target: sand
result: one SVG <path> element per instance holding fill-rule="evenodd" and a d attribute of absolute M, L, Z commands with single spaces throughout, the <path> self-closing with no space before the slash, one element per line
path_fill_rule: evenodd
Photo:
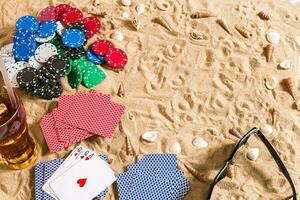
<path fill-rule="evenodd" d="M 264 78 L 269 75 L 275 76 L 278 80 L 289 77 L 293 78 L 297 98 L 299 93 L 299 80 L 300 70 L 299 61 L 300 45 L 295 37 L 300 36 L 300 4 L 292 4 L 285 0 L 278 1 L 208 0 L 201 1 L 196 0 L 178 1 L 165 0 L 171 5 L 165 12 L 157 9 L 155 1 L 144 1 L 146 8 L 145 12 L 137 18 L 141 21 L 141 29 L 137 32 L 127 20 L 122 20 L 121 14 L 124 10 L 130 12 L 130 16 L 135 15 L 135 6 L 139 1 L 134 1 L 130 7 L 121 6 L 119 1 L 102 0 L 98 11 L 106 11 L 108 15 L 102 19 L 102 30 L 96 37 L 108 38 L 118 29 L 126 36 L 122 42 L 112 40 L 114 45 L 127 51 L 129 61 L 125 70 L 117 73 L 104 69 L 107 76 L 106 80 L 95 89 L 111 95 L 113 100 L 127 106 L 126 112 L 112 139 L 93 137 L 81 143 L 101 154 L 107 154 L 113 159 L 112 168 L 118 173 L 124 171 L 127 164 L 137 159 L 126 155 L 125 136 L 130 138 L 137 154 L 154 153 L 170 153 L 169 147 L 178 141 L 182 148 L 182 152 L 178 154 L 178 159 L 189 164 L 202 173 L 208 175 L 209 180 L 200 182 L 179 163 L 179 167 L 184 170 L 191 183 L 191 190 L 185 199 L 205 199 L 208 186 L 232 150 L 238 139 L 228 133 L 229 128 L 236 127 L 243 134 L 253 127 L 272 122 L 269 109 L 274 108 L 278 111 L 278 118 L 274 126 L 274 132 L 267 136 L 285 163 L 298 190 L 300 189 L 300 112 L 296 109 L 293 98 L 280 83 L 274 90 L 265 89 Z M 235 160 L 235 177 L 231 179 L 227 177 L 215 188 L 214 199 L 283 199 L 291 194 L 290 188 L 266 149 L 257 138 L 251 138 L 247 145 L 241 149 Z M 11 43 L 16 20 L 23 15 L 35 15 L 38 11 L 51 3 L 57 4 L 66 1 L 22 0 L 1 0 L 0 45 Z M 39 119 L 55 107 L 56 101 L 45 101 L 18 90 L 26 108 L 31 133 L 40 148 L 39 161 L 64 157 L 72 150 L 74 146 L 55 154 L 50 154 L 38 124 Z M 23 200 L 34 199 L 34 169 L 29 169 L 18 171 L 0 169 L 0 200 Z M 192 20 L 189 16 L 192 12 L 206 8 L 224 18 L 231 27 L 232 35 L 227 34 L 216 22 L 216 17 Z M 267 45 L 265 34 L 270 31 L 280 32 L 281 40 L 275 47 L 272 61 L 267 64 L 262 48 Z M 144 143 L 140 138 L 145 131 L 158 131 L 158 140 L 153 143 Z M 245 26 L 254 35 L 249 39 L 245 39 L 233 28 L 236 24 Z M 256 161 L 249 161 L 246 157 L 247 150 L 253 147 L 259 148 L 261 153 Z M 193 139 L 198 136 L 204 138 L 208 143 L 208 148 L 196 149 L 192 144 Z M 198 41 L 190 38 L 190 33 L 193 29 L 206 34 L 207 40 Z M 166 20 L 172 32 L 152 21 L 159 14 Z M 278 69 L 277 64 L 286 59 L 291 59 L 292 67 L 287 70 Z M 92 6 L 92 1 L 80 0 L 71 2 L 81 9 Z M 261 11 L 268 13 L 272 18 L 268 21 L 259 20 L 257 13 Z M 120 82 L 124 83 L 125 97 L 121 98 L 116 95 Z M 75 94 L 76 90 L 70 88 L 64 79 L 64 93 Z M 116 199 L 115 190 L 111 189 L 105 199 Z M 87 91 L 82 85 L 78 90 Z M 96 40 L 95 36 L 90 42 Z"/>

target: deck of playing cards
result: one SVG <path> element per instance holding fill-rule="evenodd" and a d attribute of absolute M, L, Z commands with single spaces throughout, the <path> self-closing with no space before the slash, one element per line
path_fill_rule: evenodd
<path fill-rule="evenodd" d="M 189 190 L 189 183 L 183 172 L 177 168 L 176 158 L 176 154 L 145 154 L 136 164 L 128 165 L 128 171 L 118 175 L 117 182 L 117 186 L 118 190 L 119 200 L 130 200 L 153 199 L 167 199 L 174 200 L 183 199 Z"/>
<path fill-rule="evenodd" d="M 105 196 L 108 191 L 107 187 L 111 185 L 116 180 L 114 174 L 106 160 L 106 156 L 98 156 L 92 151 L 81 146 L 77 146 L 72 152 L 64 161 L 59 159 L 38 164 L 35 168 L 35 178 L 36 200 L 54 199 L 59 200 L 92 200 L 90 199 L 98 200 Z"/>
<path fill-rule="evenodd" d="M 41 119 L 40 124 L 43 133 L 49 148 L 50 152 L 56 152 L 71 145 L 94 135 L 111 138 L 116 128 L 120 121 L 125 109 L 125 107 L 111 101 L 109 95 L 101 94 L 93 90 L 88 93 L 79 93 L 76 95 L 65 95 L 60 97 L 58 105 L 52 112 L 46 115 Z"/>

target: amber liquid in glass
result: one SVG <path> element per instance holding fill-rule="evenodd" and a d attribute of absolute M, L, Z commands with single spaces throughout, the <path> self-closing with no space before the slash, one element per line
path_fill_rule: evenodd
<path fill-rule="evenodd" d="M 28 167 L 32 165 L 36 162 L 37 158 L 37 151 L 36 146 L 28 131 L 28 126 L 26 120 L 26 115 L 24 107 L 20 101 L 17 110 L 13 110 L 8 100 L 8 98 L 0 97 L 0 105 L 4 103 L 8 111 L 0 116 L 0 154 L 4 163 L 8 168 L 13 169 L 22 169 Z"/>

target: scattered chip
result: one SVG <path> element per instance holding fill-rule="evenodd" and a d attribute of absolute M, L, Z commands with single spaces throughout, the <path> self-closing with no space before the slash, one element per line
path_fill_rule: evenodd
<path fill-rule="evenodd" d="M 90 49 L 86 52 L 86 55 L 87 59 L 94 63 L 95 64 L 100 64 L 100 65 L 105 63 L 105 59 L 104 57 L 95 55 Z"/>
<path fill-rule="evenodd" d="M 122 50 L 117 48 L 111 48 L 107 53 L 105 56 L 105 59 L 109 67 L 115 70 L 120 70 L 124 68 L 124 67 L 127 63 L 127 57 L 126 53 Z"/>
<path fill-rule="evenodd" d="M 102 70 L 97 68 L 94 70 L 88 71 L 84 73 L 83 78 L 83 82 L 84 86 L 85 86 L 90 89 L 91 88 L 92 88 L 97 85 L 101 82 L 106 78 L 106 76 Z"/>
<path fill-rule="evenodd" d="M 86 41 L 84 32 L 78 29 L 67 29 L 64 33 L 62 37 L 62 41 L 65 46 L 71 48 L 77 48 L 83 46 L 85 42 Z"/>
<path fill-rule="evenodd" d="M 58 17 L 59 21 L 63 13 L 65 13 L 67 9 L 71 8 L 73 7 L 68 4 L 60 4 L 55 7 L 57 15 L 58 15 Z"/>
<path fill-rule="evenodd" d="M 57 25 L 55 21 L 54 20 L 50 20 L 45 22 L 44 22 L 40 27 L 37 32 L 37 35 L 42 38 L 45 38 L 51 36 L 55 33 L 57 29 Z"/>
<path fill-rule="evenodd" d="M 58 17 L 58 15 L 55 7 L 53 6 L 49 6 L 40 11 L 38 15 L 38 19 L 40 23 L 43 23 L 47 21 L 52 20 L 56 21 Z"/>
<path fill-rule="evenodd" d="M 74 23 L 78 22 L 83 19 L 83 13 L 79 9 L 71 7 L 72 8 L 67 8 L 64 12 L 61 17 L 61 22 L 65 25 L 73 24 Z"/>
<path fill-rule="evenodd" d="M 21 19 L 20 17 L 16 23 L 16 29 L 19 30 L 27 30 L 33 33 L 37 31 L 39 28 L 39 23 L 37 19 L 38 18 L 36 18 L 32 16 L 22 16 Z"/>
<path fill-rule="evenodd" d="M 13 53 L 14 57 L 17 61 L 26 61 L 28 60 L 30 56 L 34 55 L 34 52 L 36 47 L 36 43 L 21 42 L 19 43 L 14 43 L 13 49 Z"/>
<path fill-rule="evenodd" d="M 70 66 L 67 58 L 63 57 L 59 55 L 55 55 L 55 56 L 50 57 L 46 64 L 47 68 L 49 71 L 51 73 L 60 75 L 60 77 L 63 77 L 67 70 Z"/>
<path fill-rule="evenodd" d="M 96 55 L 105 56 L 109 49 L 113 48 L 113 44 L 110 41 L 102 39 L 103 40 L 98 40 L 93 43 L 92 46 L 92 50 Z"/>
<path fill-rule="evenodd" d="M 101 22 L 96 18 L 92 16 L 84 18 L 81 22 L 83 23 L 87 30 L 87 38 L 91 38 L 94 35 L 100 30 L 101 26 Z"/>
<path fill-rule="evenodd" d="M 35 54 L 35 58 L 38 62 L 43 63 L 47 62 L 47 61 L 50 57 L 59 54 L 57 53 L 57 49 L 53 44 L 47 43 L 43 43 L 45 44 L 41 44 L 36 50 L 34 56 Z"/>
<path fill-rule="evenodd" d="M 27 88 L 31 88 L 35 87 L 35 86 L 37 82 L 37 78 L 36 73 L 37 75 L 37 69 L 30 67 L 26 67 L 18 72 L 16 77 L 17 83 L 18 81 L 19 86 L 26 89 Z"/>

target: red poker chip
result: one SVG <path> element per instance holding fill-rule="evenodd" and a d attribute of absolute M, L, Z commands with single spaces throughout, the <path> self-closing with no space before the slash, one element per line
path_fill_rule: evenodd
<path fill-rule="evenodd" d="M 61 22 L 65 25 L 67 25 L 75 23 L 81 21 L 83 18 L 83 13 L 79 9 L 71 7 L 71 8 L 66 9 L 64 13 L 62 14 L 61 18 Z"/>
<path fill-rule="evenodd" d="M 105 56 L 109 49 L 113 48 L 113 44 L 110 41 L 106 40 L 99 40 L 95 41 L 92 45 L 92 50 L 96 55 Z"/>
<path fill-rule="evenodd" d="M 58 19 L 59 18 L 61 17 L 63 13 L 65 13 L 67 9 L 71 8 L 73 7 L 68 4 L 60 4 L 55 7 L 55 8 L 58 15 Z"/>
<path fill-rule="evenodd" d="M 111 47 L 105 56 L 105 59 L 109 67 L 116 69 L 120 69 L 124 67 L 127 63 L 128 60 L 127 57 L 126 53 L 122 50 L 117 48 L 112 48 Z"/>
<path fill-rule="evenodd" d="M 91 38 L 94 35 L 100 30 L 101 26 L 101 22 L 96 18 L 92 16 L 84 18 L 81 22 L 83 23 L 87 30 L 87 38 Z"/>
<path fill-rule="evenodd" d="M 40 23 L 46 22 L 47 21 L 52 20 L 56 21 L 58 17 L 58 15 L 56 11 L 56 8 L 53 6 L 49 6 L 43 9 L 38 13 L 38 17 L 37 17 Z"/>

